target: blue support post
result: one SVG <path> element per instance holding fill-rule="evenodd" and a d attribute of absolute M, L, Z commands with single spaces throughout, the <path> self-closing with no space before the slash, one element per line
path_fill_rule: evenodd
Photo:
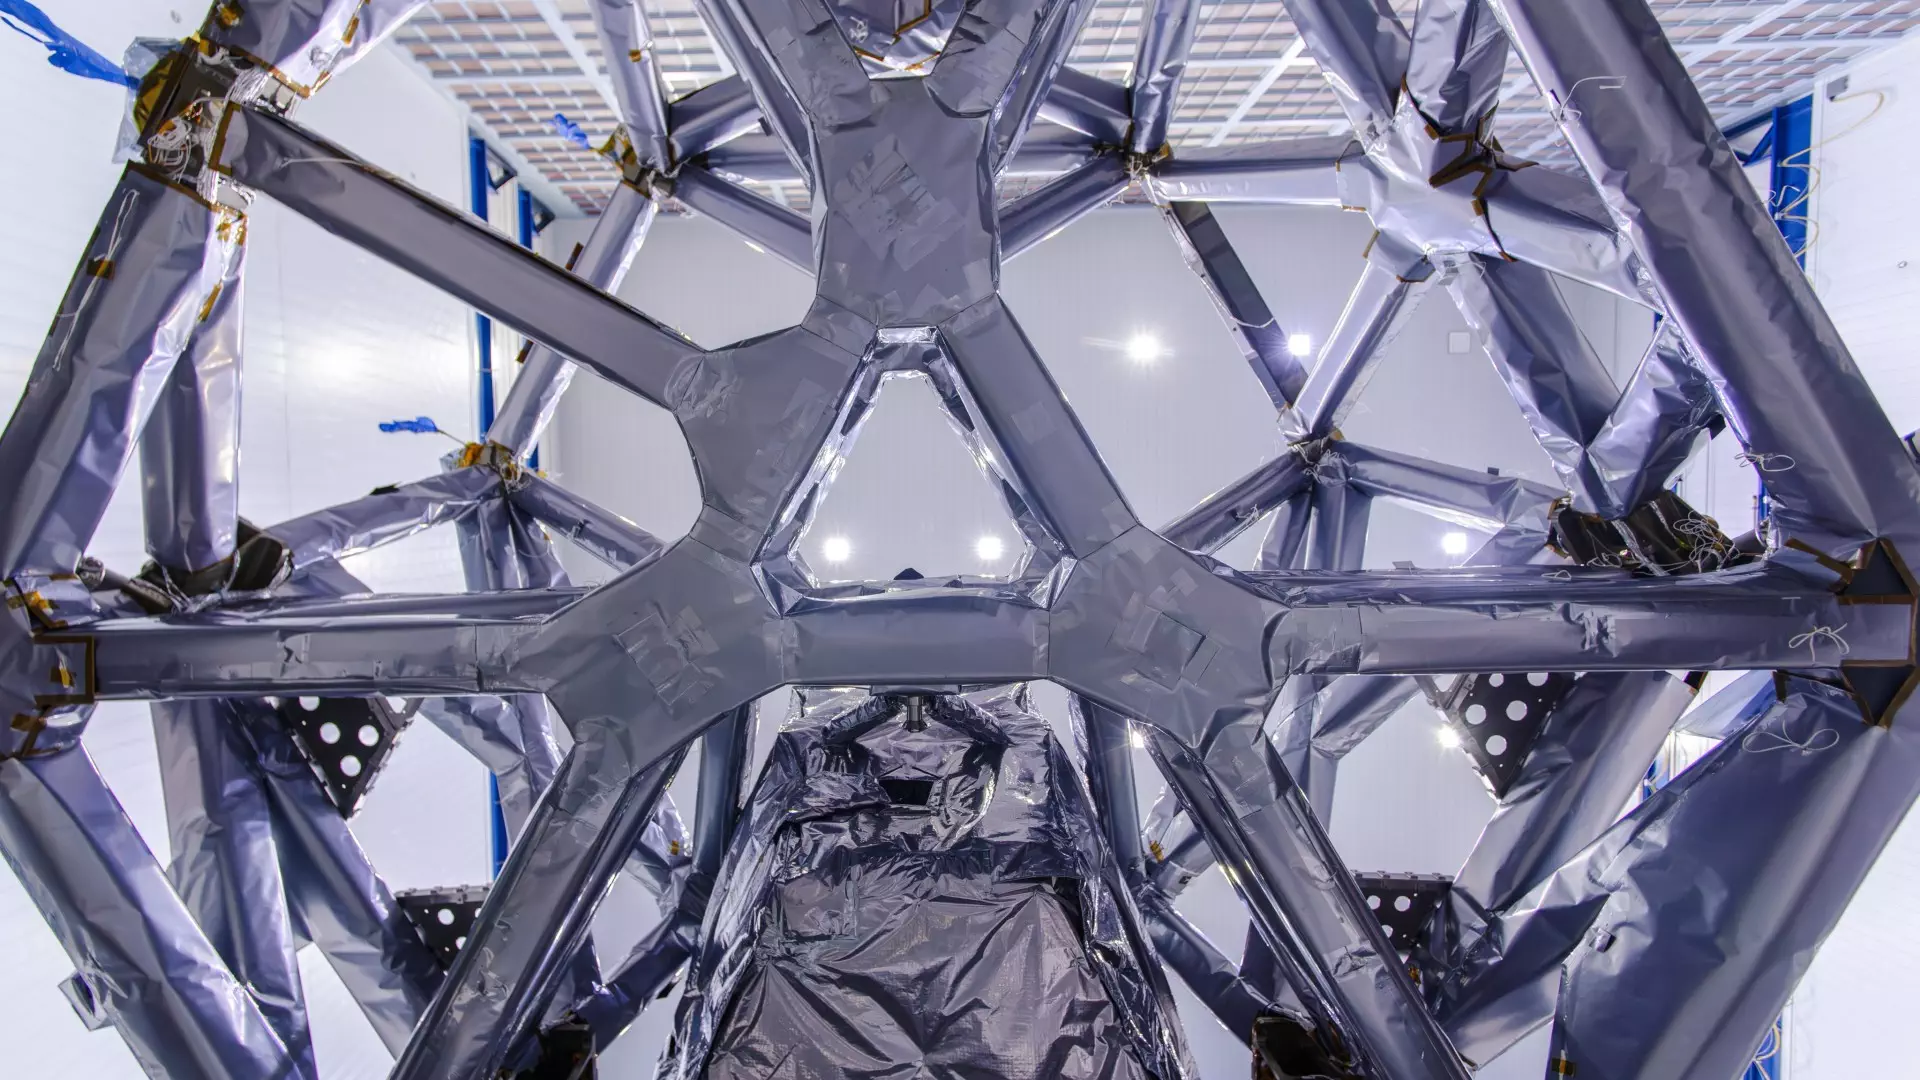
<path fill-rule="evenodd" d="M 478 430 L 482 437 L 492 426 L 496 410 L 492 363 L 492 322 L 488 315 L 476 312 L 478 361 Z M 470 135 L 469 146 L 470 191 L 471 210 L 482 221 L 488 221 L 490 196 L 493 189 L 489 166 L 489 151 L 483 139 Z M 501 804 L 497 777 L 489 775 L 490 850 L 493 875 L 497 877 L 506 861 L 509 845 L 507 831 Z"/>
<path fill-rule="evenodd" d="M 479 381 L 479 430 L 482 434 L 492 426 L 495 412 L 492 360 L 492 320 L 484 313 L 476 313 Z M 489 174 L 489 151 L 483 139 L 470 135 L 469 151 L 471 211 L 482 221 L 489 220 L 489 205 L 492 186 Z"/>
<path fill-rule="evenodd" d="M 1770 207 L 1778 227 L 1804 269 L 1810 232 L 1808 221 L 1811 165 L 1813 101 L 1810 95 L 1774 109 L 1772 113 Z"/>
<path fill-rule="evenodd" d="M 516 210 L 517 238 L 519 243 L 530 250 L 534 247 L 535 236 L 539 230 L 536 220 L 536 203 L 528 191 L 522 186 L 517 192 Z M 528 466 L 537 473 L 540 467 L 540 453 L 537 443 L 531 448 L 528 458 Z"/>

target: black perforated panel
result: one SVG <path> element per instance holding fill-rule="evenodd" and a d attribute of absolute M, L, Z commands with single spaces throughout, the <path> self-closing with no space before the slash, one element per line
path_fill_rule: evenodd
<path fill-rule="evenodd" d="M 1564 673 L 1494 673 L 1463 676 L 1447 694 L 1443 709 L 1495 798 L 1503 797 L 1511 787 L 1550 712 L 1574 685 L 1577 676 Z"/>
<path fill-rule="evenodd" d="M 330 798 L 343 817 L 353 815 L 390 755 L 411 714 L 398 713 L 383 698 L 285 698 L 278 710 L 319 775 Z"/>
<path fill-rule="evenodd" d="M 1451 887 L 1451 879 L 1446 876 L 1378 873 L 1356 875 L 1356 882 L 1386 932 L 1390 942 L 1404 961 L 1424 935 L 1436 911 L 1445 899 Z"/>
<path fill-rule="evenodd" d="M 405 891 L 395 894 L 395 898 L 424 941 L 439 957 L 443 967 L 450 967 L 460 948 L 464 946 L 488 890 L 486 886 L 461 886 L 449 888 Z"/>

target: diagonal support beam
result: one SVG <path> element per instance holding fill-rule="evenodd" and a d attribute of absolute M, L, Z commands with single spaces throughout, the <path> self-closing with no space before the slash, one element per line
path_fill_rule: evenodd
<path fill-rule="evenodd" d="M 1200 21 L 1199 0 L 1149 0 L 1143 11 L 1140 36 L 1133 65 L 1129 93 L 1131 124 L 1129 148 L 1133 154 L 1153 155 L 1166 145 L 1169 124 L 1180 84 Z"/>
<path fill-rule="evenodd" d="M 533 343 L 486 436 L 487 441 L 511 449 L 518 455 L 530 453 L 548 424 L 575 371 L 574 363 L 545 345 Z M 585 282 L 610 294 L 617 294 L 657 215 L 658 203 L 638 188 L 624 182 L 618 185 L 570 270 Z"/>
<path fill-rule="evenodd" d="M 1010 469 L 1035 502 L 1032 508 L 1069 553 L 1077 557 L 1092 553 L 1138 523 L 1134 513 L 1034 349 L 997 295 L 959 314 L 940 328 L 945 346 Z"/>
<path fill-rule="evenodd" d="M 1098 145 L 1117 147 L 1126 143 L 1132 119 L 1129 114 L 1129 96 L 1126 88 L 1072 67 L 1062 67 L 1058 72 L 1050 92 L 1039 110 L 1039 118 L 1090 137 Z"/>
<path fill-rule="evenodd" d="M 1446 133 L 1472 131 L 1498 102 L 1510 49 L 1504 32 L 1484 0 L 1422 0 L 1415 14 L 1407 76 L 1407 89 L 1421 113 Z"/>
<path fill-rule="evenodd" d="M 502 496 L 500 475 L 487 466 L 471 466 L 389 489 L 280 523 L 265 531 L 287 546 L 294 571 L 352 556 L 462 517 L 481 503 Z"/>
<path fill-rule="evenodd" d="M 666 545 L 631 522 L 539 476 L 531 476 L 507 496 L 513 505 L 563 538 L 572 542 L 616 570 L 624 570 L 650 562 L 664 552 Z"/>
<path fill-rule="evenodd" d="M 1379 237 L 1369 254 L 1368 262 L 1336 326 L 1323 345 L 1318 360 L 1291 408 L 1281 416 L 1282 434 L 1291 442 L 1323 438 L 1333 434 L 1346 414 L 1354 407 L 1378 363 L 1417 305 L 1434 271 L 1419 254 L 1404 251 L 1385 237 Z"/>
<path fill-rule="evenodd" d="M 1277 322 L 1216 218 L 1204 203 L 1176 202 L 1162 211 L 1190 268 L 1199 275 L 1277 411 L 1291 408 L 1308 382 L 1306 369 L 1288 348 L 1288 334 Z"/>
<path fill-rule="evenodd" d="M 1365 142 L 1390 127 L 1398 92 L 1406 72 L 1411 39 L 1386 0 L 1287 0 L 1285 4 L 1310 55 L 1317 61 L 1344 112 Z"/>
<path fill-rule="evenodd" d="M 297 1076 L 297 1066 L 253 1000 L 216 953 L 83 749 L 75 747 L 45 756 L 0 761 L 0 849 L 63 946 L 93 1004 L 111 1020 L 143 1069 L 155 1076 Z"/>
<path fill-rule="evenodd" d="M 673 181 L 673 194 L 691 210 L 711 218 L 751 243 L 805 274 L 814 274 L 816 257 L 811 221 L 788 208 L 732 183 L 698 165 L 690 164 L 680 169 Z"/>
<path fill-rule="evenodd" d="M 1424 459 L 1343 441 L 1333 451 L 1344 465 L 1343 475 L 1351 483 L 1372 497 L 1391 499 L 1435 517 L 1471 528 L 1492 531 L 1517 526 L 1543 534 L 1550 527 L 1552 504 L 1565 495 L 1561 490 L 1521 478 L 1445 465 Z"/>
<path fill-rule="evenodd" d="M 1102 154 L 1013 202 L 1000 210 L 1000 237 L 1003 260 L 1011 259 L 1061 231 L 1074 222 L 1118 197 L 1131 181 L 1125 158 L 1115 154 Z"/>
<path fill-rule="evenodd" d="M 1162 536 L 1179 547 L 1198 553 L 1211 553 L 1238 535 L 1257 520 L 1308 489 L 1311 482 L 1311 468 L 1300 454 L 1288 450 L 1208 497 L 1181 517 L 1161 530 Z"/>
<path fill-rule="evenodd" d="M 245 248 L 237 249 L 185 351 L 160 393 L 140 441 L 142 496 L 147 549 L 159 565 L 172 571 L 189 572 L 211 568 L 233 555 L 237 535 L 240 426 L 242 278 Z"/>
<path fill-rule="evenodd" d="M 673 161 L 668 141 L 668 107 L 654 47 L 654 38 L 639 0 L 591 0 L 589 7 L 607 66 L 613 106 L 642 162 L 658 170 L 670 167 Z M 552 7 L 553 0 L 540 0 L 539 13 L 552 25 L 547 9 Z"/>
<path fill-rule="evenodd" d="M 1649 277 L 1722 393 L 1729 421 L 1748 452 L 1794 467 L 1765 473 L 1777 532 L 1829 550 L 1847 549 L 1875 536 L 1920 537 L 1920 472 L 1884 415 L 1774 223 L 1644 0 L 1593 5 L 1577 0 L 1489 0 L 1550 103 L 1578 158 L 1597 183 L 1624 236 L 1641 253 Z"/>
<path fill-rule="evenodd" d="M 743 135 L 760 130 L 761 114 L 752 89 L 740 75 L 734 74 L 701 87 L 673 101 L 668 110 L 668 129 L 673 161 L 678 162 L 694 158 Z M 784 153 L 785 141 L 776 139 Z M 808 173 L 803 169 L 795 174 L 804 177 Z"/>
<path fill-rule="evenodd" d="M 222 225 L 209 205 L 130 166 L 123 174 L 100 219 L 29 376 L 24 395 L 0 439 L 0 473 L 12 478 L 0 490 L 0 579 L 28 570 L 70 574 L 94 535 L 145 419 L 145 412 L 167 382 L 237 249 L 237 230 Z"/>
<path fill-rule="evenodd" d="M 667 403 L 667 387 L 679 366 L 700 356 L 703 351 L 680 335 L 583 282 L 465 214 L 413 188 L 282 119 L 253 109 L 229 111 L 221 163 L 237 180 L 259 190 L 353 244 L 433 284 L 658 405 Z"/>

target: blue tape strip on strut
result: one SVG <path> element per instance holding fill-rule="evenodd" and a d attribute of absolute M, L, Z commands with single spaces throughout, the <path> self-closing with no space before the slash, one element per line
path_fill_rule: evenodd
<path fill-rule="evenodd" d="M 48 62 L 53 66 L 75 75 L 128 87 L 136 86 L 138 80 L 124 72 L 120 67 L 60 28 L 44 12 L 23 0 L 0 0 L 0 22 L 45 47 L 49 53 Z"/>
<path fill-rule="evenodd" d="M 584 149 L 591 149 L 591 140 L 583 128 L 563 114 L 555 113 L 550 122 L 555 131 L 565 140 Z"/>
<path fill-rule="evenodd" d="M 377 425 L 382 433 L 438 433 L 442 431 L 431 417 L 420 416 L 411 420 L 403 419 L 382 422 Z"/>

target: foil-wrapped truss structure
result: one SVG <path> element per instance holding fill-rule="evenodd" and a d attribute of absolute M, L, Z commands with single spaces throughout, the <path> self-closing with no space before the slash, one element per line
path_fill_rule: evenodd
<path fill-rule="evenodd" d="M 625 177 L 569 273 L 295 124 L 294 107 L 421 5 L 415 0 L 222 0 L 136 91 L 138 147 L 83 257 L 1 447 L 0 553 L 9 606 L 0 628 L 0 846 L 78 967 L 66 990 L 85 1015 L 115 1026 L 153 1076 L 316 1076 L 294 943 L 318 944 L 397 1057 L 397 1078 L 468 1077 L 587 1057 L 687 968 L 672 1075 L 770 1075 L 768 1032 L 742 1031 L 712 994 L 762 994 L 785 960 L 738 947 L 757 903 L 777 906 L 791 945 L 834 906 L 768 865 L 798 807 L 918 838 L 1005 887 L 993 900 L 1034 920 L 1033 954 L 1078 956 L 1076 1027 L 1114 1054 L 1030 1057 L 1031 1075 L 1190 1075 L 1162 965 L 1282 1074 L 1458 1078 L 1547 1022 L 1559 1076 L 1715 1078 L 1740 1071 L 1920 787 L 1914 584 L 1902 556 L 1920 546 L 1920 478 L 1643 0 L 1423 0 L 1409 29 L 1383 0 L 1287 0 L 1356 135 L 1170 154 L 1165 125 L 1197 18 L 1193 0 L 1152 0 L 1129 86 L 1063 68 L 1088 0 L 935 0 L 918 13 L 870 0 L 702 0 L 701 14 L 740 76 L 668 102 L 631 0 L 594 5 L 625 127 L 612 148 Z M 236 517 L 236 446 L 246 208 L 264 194 L 537 341 L 487 437 L 433 476 L 264 530 Z M 998 293 L 999 265 L 1137 181 L 1148 191 L 1231 324 L 1290 448 L 1157 532 L 1139 521 Z M 1009 578 L 823 583 L 793 549 L 883 377 L 926 376 L 1004 495 L 1031 551 Z M 1451 882 L 1366 879 L 1372 897 L 1420 898 L 1427 920 L 1387 931 L 1323 827 L 1340 756 L 1422 689 L 1463 728 L 1510 724 L 1476 743 L 1499 809 Z M 1464 310 L 1561 477 L 1554 488 L 1353 445 L 1338 428 L 1409 309 L 1438 285 Z M 488 891 L 395 899 L 344 822 L 381 748 L 415 708 L 495 770 L 515 843 Z M 688 536 L 662 543 L 522 465 L 577 364 L 673 412 L 692 450 L 704 504 Z M 611 296 L 667 194 L 815 275 L 818 296 L 800 326 L 709 351 Z M 1363 208 L 1379 231 L 1340 325 L 1310 366 L 1294 356 L 1208 204 L 1236 200 Z M 83 747 L 94 701 L 153 698 L 175 858 L 163 868 L 134 832 Z M 1663 490 L 1676 469 L 1723 425 L 1758 466 L 1772 512 L 1758 533 L 1732 539 Z M 1493 534 L 1460 569 L 1361 571 L 1369 505 L 1402 500 Z M 369 596 L 340 559 L 440 523 L 459 529 L 469 592 Z M 1609 290 L 1662 316 L 1653 345 L 1623 388 L 1585 344 L 1554 285 L 1556 275 Z M 1581 170 L 1532 166 L 1500 147 L 1494 107 L 1510 51 L 1540 84 Z M 660 894 L 664 919 L 619 970 L 602 976 L 586 943 L 594 910 L 619 872 L 638 873 Z M 126 578 L 84 555 L 138 439 L 151 565 Z M 707 156 L 759 128 L 811 191 L 810 221 L 733 185 Z M 1244 957 L 1232 960 L 1174 910 L 1179 890 L 1217 860 L 1253 917 Z M 1620 818 L 1706 670 L 1752 671 L 1685 720 L 1718 748 Z M 809 690 L 745 800 L 753 701 L 782 686 L 871 688 L 846 697 Z M 1044 678 L 1070 690 L 1083 746 L 1076 766 L 1008 688 Z M 918 880 L 868 865 L 854 833 L 810 848 L 826 882 Z M 1030 196 L 997 208 L 995 176 L 1036 152 L 1073 166 Z M 553 553 L 557 533 L 620 570 L 597 589 L 571 587 Z M 663 792 L 696 741 L 702 780 L 690 838 Z M 1236 572 L 1207 554 L 1271 514 L 1259 568 Z M 1133 737 L 1164 773 L 1169 796 L 1143 817 L 1134 796 Z M 937 1060 L 1012 1076 L 988 1031 Z M 1077 135 L 1039 146 L 1024 137 L 1040 114 Z M 1040 822 L 991 803 L 1000 787 L 1053 815 Z M 370 699 L 315 723 L 300 699 Z M 983 945 L 979 963 L 1015 965 L 1015 949 Z M 465 934 L 420 933 L 444 912 Z"/>

